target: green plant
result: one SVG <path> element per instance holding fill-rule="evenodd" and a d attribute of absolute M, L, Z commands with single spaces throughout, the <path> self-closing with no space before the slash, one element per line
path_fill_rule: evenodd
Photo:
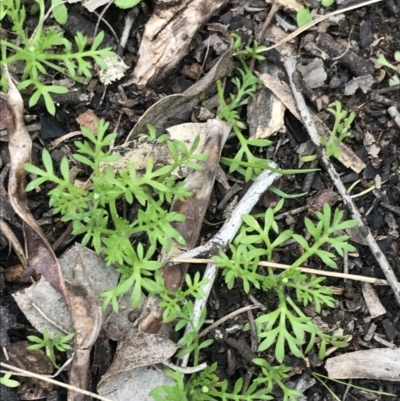
<path fill-rule="evenodd" d="M 263 351 L 275 344 L 275 357 L 281 363 L 286 354 L 286 345 L 295 356 L 302 357 L 303 353 L 308 353 L 318 339 L 319 345 L 319 358 L 324 358 L 326 346 L 330 344 L 340 347 L 346 346 L 345 337 L 330 336 L 322 332 L 301 310 L 294 301 L 293 297 L 305 306 L 311 302 L 315 303 L 315 310 L 320 313 L 322 304 L 333 308 L 332 291 L 321 284 L 325 278 L 312 276 L 308 277 L 297 268 L 307 260 L 314 256 L 320 257 L 323 263 L 332 268 L 337 268 L 333 253 L 322 248 L 326 246 L 334 248 L 339 255 L 343 255 L 344 250 L 351 251 L 356 249 L 346 241 L 350 238 L 346 235 L 335 236 L 341 231 L 356 226 L 357 222 L 353 220 L 343 221 L 343 212 L 337 209 L 333 215 L 328 204 L 324 206 L 323 212 L 317 212 L 318 223 L 314 224 L 309 218 L 305 218 L 304 223 L 307 230 L 313 239 L 311 243 L 302 236 L 290 230 L 281 232 L 273 216 L 283 207 L 283 199 L 273 208 L 268 208 L 265 214 L 264 224 L 260 225 L 256 219 L 250 215 L 243 216 L 244 223 L 238 235 L 230 246 L 231 256 L 223 252 L 213 258 L 217 266 L 221 268 L 227 286 L 231 289 L 237 280 L 241 280 L 244 290 L 247 294 L 252 287 L 266 291 L 274 291 L 277 295 L 277 307 L 270 312 L 260 316 L 255 320 L 259 336 L 262 340 L 259 347 L 259 351 Z M 271 262 L 274 249 L 279 246 L 292 237 L 304 250 L 303 254 L 291 264 L 291 268 L 275 276 L 273 268 L 268 268 L 266 276 L 258 272 L 260 259 L 264 258 Z M 306 332 L 310 338 L 305 338 Z M 304 351 L 302 345 L 306 346 Z"/>
<path fill-rule="evenodd" d="M 236 86 L 237 92 L 230 94 L 230 103 L 225 102 L 224 92 L 221 81 L 217 81 L 217 88 L 220 105 L 220 110 L 218 118 L 224 120 L 230 124 L 240 144 L 240 148 L 233 159 L 222 157 L 221 161 L 229 166 L 229 173 L 237 171 L 244 175 L 246 183 L 259 175 L 261 171 L 268 167 L 269 161 L 254 156 L 249 147 L 249 146 L 264 147 L 269 146 L 272 142 L 265 139 L 246 139 L 241 130 L 247 127 L 240 119 L 238 109 L 248 103 L 250 99 L 255 94 L 258 84 L 262 82 L 250 70 L 246 63 L 246 58 L 252 58 L 263 61 L 265 57 L 257 53 L 263 50 L 266 46 L 260 46 L 255 41 L 253 47 L 245 47 L 247 53 L 237 55 L 242 68 L 237 68 L 240 76 L 232 78 L 232 83 Z M 238 35 L 234 34 L 235 42 L 233 46 L 233 50 L 238 51 L 244 50 L 241 39 Z"/>
<path fill-rule="evenodd" d="M 299 10 L 296 15 L 296 21 L 297 25 L 299 28 L 308 24 L 312 22 L 312 17 L 309 9 L 307 8 L 303 8 Z"/>
<path fill-rule="evenodd" d="M 12 373 L 10 372 L 6 372 L 3 377 L 0 377 L 0 385 L 4 385 L 4 386 L 12 388 L 15 387 L 17 387 L 21 384 L 17 381 L 12 379 L 11 378 Z"/>
<path fill-rule="evenodd" d="M 32 335 L 27 337 L 29 341 L 33 342 L 34 344 L 27 347 L 28 350 L 35 350 L 39 349 L 44 348 L 47 356 L 52 363 L 54 367 L 59 368 L 59 367 L 56 361 L 55 349 L 61 352 L 65 352 L 71 349 L 69 343 L 75 335 L 75 333 L 70 333 L 63 337 L 59 331 L 54 338 L 51 338 L 47 329 L 43 330 L 43 338 L 38 337 Z"/>
<path fill-rule="evenodd" d="M 386 58 L 381 52 L 378 56 L 378 60 L 377 58 L 378 63 L 391 69 L 399 73 L 400 73 L 400 65 L 397 66 L 389 62 Z M 395 53 L 395 60 L 398 62 L 400 62 L 400 51 L 399 51 Z"/>
<path fill-rule="evenodd" d="M 296 15 L 296 19 L 297 25 L 299 28 L 305 25 L 306 25 L 312 21 L 312 17 L 309 9 L 307 8 L 303 8 L 298 11 Z M 322 6 L 327 8 L 332 6 L 335 2 L 335 0 L 318 0 L 316 1 L 320 2 Z"/>
<path fill-rule="evenodd" d="M 331 132 L 330 136 L 328 140 L 320 136 L 320 140 L 326 148 L 326 153 L 328 157 L 335 156 L 333 157 L 340 158 L 341 152 L 339 146 L 345 138 L 351 135 L 349 131 L 351 125 L 355 118 L 355 113 L 351 112 L 350 114 L 345 110 L 342 109 L 342 105 L 340 101 L 335 101 L 336 109 L 328 108 L 327 111 L 334 115 L 335 119 L 334 126 Z"/>
<path fill-rule="evenodd" d="M 69 90 L 62 86 L 43 83 L 40 74 L 46 74 L 50 71 L 60 73 L 82 83 L 87 77 L 91 77 L 91 65 L 88 59 L 93 59 L 102 69 L 107 66 L 102 57 L 115 55 L 110 48 L 100 49 L 105 33 L 99 32 L 89 49 L 85 50 L 87 43 L 87 38 L 78 32 L 75 37 L 76 50 L 73 50 L 73 44 L 65 37 L 61 31 L 54 27 L 44 30 L 44 24 L 46 17 L 44 0 L 37 0 L 39 11 L 39 21 L 35 30 L 30 38 L 27 35 L 24 25 L 26 17 L 26 9 L 21 0 L 5 0 L 0 3 L 0 21 L 8 16 L 12 24 L 12 32 L 19 39 L 20 45 L 4 39 L 0 39 L 2 59 L 0 65 L 2 66 L 19 61 L 24 62 L 24 70 L 20 81 L 17 87 L 21 90 L 32 86 L 34 91 L 29 100 L 29 107 L 35 106 L 42 96 L 49 114 L 55 114 L 55 106 L 51 93 L 65 93 Z M 53 0 L 53 11 L 61 22 L 65 21 L 66 11 L 58 0 Z M 5 83 L 3 78 L 2 83 L 4 89 Z"/>
<path fill-rule="evenodd" d="M 253 180 L 265 169 L 279 172 L 283 174 L 295 174 L 316 171 L 315 169 L 304 169 L 276 170 L 270 166 L 270 160 L 255 156 L 250 147 L 257 147 L 261 148 L 269 146 L 272 142 L 266 139 L 254 139 L 246 138 L 243 131 L 247 127 L 240 119 L 239 111 L 241 107 L 247 105 L 250 100 L 254 95 L 258 86 L 262 82 L 253 73 L 249 68 L 246 62 L 248 58 L 259 60 L 263 60 L 266 58 L 258 53 L 265 50 L 266 46 L 261 46 L 255 41 L 252 48 L 248 46 L 244 48 L 240 36 L 232 34 L 235 39 L 233 50 L 238 52 L 237 57 L 242 67 L 237 69 L 239 76 L 233 77 L 232 82 L 236 88 L 236 93 L 231 93 L 229 103 L 225 99 L 224 92 L 221 81 L 217 81 L 217 89 L 220 106 L 218 117 L 230 124 L 239 142 L 239 149 L 233 158 L 225 157 L 221 157 L 221 162 L 229 167 L 229 173 L 237 172 L 243 175 L 246 182 Z M 286 196 L 281 191 L 280 196 Z M 241 53 L 244 49 L 247 53 Z"/>
<path fill-rule="evenodd" d="M 378 63 L 391 69 L 398 73 L 396 74 L 389 78 L 389 86 L 393 86 L 398 85 L 400 84 L 400 78 L 398 74 L 400 74 L 400 51 L 396 51 L 394 54 L 394 60 L 399 63 L 397 66 L 389 62 L 383 54 L 379 54 L 377 59 Z"/>
<path fill-rule="evenodd" d="M 122 9 L 126 9 L 131 8 L 137 5 L 142 1 L 140 0 L 115 0 L 114 3 L 116 6 Z"/>
<path fill-rule="evenodd" d="M 118 298 L 131 290 L 131 302 L 134 307 L 139 305 L 143 288 L 153 295 L 163 291 L 163 283 L 156 271 L 163 265 L 154 259 L 158 244 L 163 245 L 168 252 L 173 240 L 183 245 L 185 241 L 173 226 L 174 222 L 184 221 L 184 216 L 175 212 L 167 212 L 163 206 L 171 203 L 174 197 L 183 200 L 190 195 L 183 182 L 179 182 L 171 173 L 178 167 L 183 165 L 195 169 L 202 169 L 198 162 L 207 159 L 205 155 L 194 154 L 199 142 L 199 136 L 194 142 L 192 147 L 188 150 L 183 142 L 167 140 L 165 144 L 174 160 L 172 164 L 154 170 L 153 159 L 148 157 L 145 171 L 137 172 L 133 164 L 129 162 L 128 171 L 115 172 L 110 164 L 118 159 L 119 155 L 112 155 L 110 150 L 104 151 L 115 139 L 116 134 L 106 134 L 109 124 L 102 120 L 98 123 L 96 136 L 82 126 L 85 142 L 75 142 L 78 151 L 74 156 L 76 160 L 89 167 L 93 172 L 90 189 L 86 191 L 77 187 L 71 182 L 68 158 L 64 157 L 60 165 L 61 178 L 55 174 L 50 153 L 45 149 L 42 154 L 44 169 L 28 164 L 24 166 L 26 170 L 38 176 L 25 189 L 29 191 L 46 182 L 57 184 L 49 191 L 50 203 L 54 210 L 61 213 L 63 221 L 72 221 L 74 235 L 83 235 L 82 245 L 91 244 L 97 253 L 103 254 L 108 264 L 117 264 L 121 277 L 119 284 L 114 288 L 100 295 L 103 299 L 103 307 L 111 303 L 114 310 L 118 311 Z M 120 200 L 139 208 L 137 212 L 131 220 L 119 216 L 117 205 Z"/>
<path fill-rule="evenodd" d="M 192 374 L 185 382 L 184 375 L 180 372 L 170 370 L 166 371 L 176 382 L 170 386 L 161 386 L 153 389 L 150 395 L 157 401 L 173 401 L 178 400 L 195 401 L 232 400 L 236 401 L 271 400 L 271 392 L 273 385 L 277 384 L 282 390 L 284 394 L 284 400 L 295 400 L 301 393 L 286 387 L 283 382 L 290 369 L 283 366 L 273 367 L 260 357 L 252 361 L 261 367 L 263 375 L 253 381 L 246 391 L 242 392 L 244 383 L 242 378 L 237 380 L 232 391 L 228 391 L 228 381 L 219 379 L 215 372 L 217 368 L 217 363 L 206 367 L 202 372 Z M 181 348 L 177 355 L 179 358 L 193 351 L 193 364 L 198 365 L 201 350 L 209 346 L 214 341 L 210 339 L 199 342 L 199 330 L 203 326 L 206 315 L 206 309 L 203 309 L 198 323 L 195 325 L 193 321 L 193 302 L 187 299 L 188 295 L 202 298 L 201 286 L 205 283 L 200 281 L 197 272 L 193 282 L 186 275 L 187 291 L 176 295 L 174 293 L 162 294 L 164 300 L 169 300 L 163 305 L 167 307 L 170 303 L 169 298 L 179 303 L 179 307 L 166 309 L 164 321 L 176 320 L 175 330 L 178 331 L 188 324 L 191 329 L 182 336 L 178 343 Z"/>

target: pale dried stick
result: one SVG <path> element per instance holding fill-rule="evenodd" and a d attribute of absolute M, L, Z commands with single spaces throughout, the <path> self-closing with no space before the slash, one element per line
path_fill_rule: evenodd
<path fill-rule="evenodd" d="M 341 278 L 345 280 L 348 279 L 355 281 L 365 282 L 370 283 L 376 285 L 391 285 L 385 280 L 376 278 L 357 275 L 332 271 L 326 271 L 315 269 L 303 267 L 299 266 L 297 269 L 304 273 L 319 275 L 323 276 Z M 183 263 L 204 264 L 214 262 L 210 259 L 183 259 L 179 257 L 171 259 L 170 262 L 177 263 Z M 257 265 L 262 266 L 286 270 L 292 267 L 289 265 L 272 262 L 260 261 Z"/>
<path fill-rule="evenodd" d="M 62 382 L 55 380 L 43 375 L 41 375 L 22 369 L 16 367 L 5 363 L 0 362 L 0 366 L 10 371 L 20 373 L 27 377 L 35 378 L 70 390 L 83 394 L 102 401 L 113 401 L 107 398 L 106 398 L 94 393 L 84 390 L 78 388 Z"/>
<path fill-rule="evenodd" d="M 370 231 L 368 226 L 364 221 L 361 215 L 353 201 L 347 192 L 335 168 L 326 155 L 324 147 L 320 145 L 319 136 L 314 122 L 301 92 L 299 92 L 293 80 L 293 74 L 295 73 L 297 60 L 293 55 L 285 59 L 284 63 L 290 82 L 291 88 L 305 127 L 320 156 L 319 159 L 326 170 L 342 198 L 345 205 L 350 212 L 353 219 L 359 222 L 358 228 L 365 239 L 373 255 L 380 266 L 387 280 L 393 291 L 397 303 L 400 305 L 400 285 L 386 257 L 379 247 L 376 241 Z"/>

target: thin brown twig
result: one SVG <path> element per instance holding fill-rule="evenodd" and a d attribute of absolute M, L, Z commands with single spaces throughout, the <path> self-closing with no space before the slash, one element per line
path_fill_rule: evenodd
<path fill-rule="evenodd" d="M 261 30 L 258 35 L 258 40 L 262 40 L 262 38 L 264 34 L 265 31 L 270 24 L 273 18 L 277 12 L 280 8 L 280 4 L 276 3 L 273 3 L 265 20 Z"/>
<path fill-rule="evenodd" d="M 260 306 L 258 305 L 248 305 L 244 307 L 243 307 L 232 312 L 218 320 L 199 333 L 198 337 L 200 338 L 205 336 L 207 334 L 212 330 L 220 325 L 226 321 L 240 314 L 248 311 L 254 309 L 260 308 Z"/>
<path fill-rule="evenodd" d="M 100 22 L 101 21 L 103 20 L 104 22 L 103 17 L 104 15 L 108 9 L 113 3 L 113 0 L 109 0 L 108 4 L 106 5 L 98 17 L 98 20 L 96 24 L 93 37 L 95 38 L 97 34 Z M 118 43 L 119 39 L 117 35 L 116 35 L 114 31 L 112 31 L 116 36 Z"/>

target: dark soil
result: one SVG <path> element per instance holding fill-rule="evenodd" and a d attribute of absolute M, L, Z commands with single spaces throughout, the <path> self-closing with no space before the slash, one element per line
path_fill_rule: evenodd
<path fill-rule="evenodd" d="M 400 13 L 398 0 L 391 0 L 348 12 L 337 24 L 328 24 L 323 28 L 331 41 L 326 45 L 319 43 L 325 50 L 317 52 L 312 45 L 317 39 L 318 31 L 304 32 L 296 40 L 300 64 L 307 65 L 318 56 L 327 75 L 322 85 L 311 88 L 303 76 L 303 91 L 310 106 L 332 128 L 333 118 L 324 110 L 336 100 L 341 100 L 344 109 L 356 112 L 356 118 L 349 137 L 344 141 L 367 166 L 358 174 L 337 161 L 333 162 L 347 188 L 357 181 L 352 194 L 361 193 L 375 183 L 377 188 L 357 198 L 356 203 L 396 275 L 400 278 L 400 129 L 386 110 L 392 105 L 400 111 L 400 86 L 388 87 L 388 79 L 395 74 L 393 70 L 380 68 L 373 61 L 381 51 L 394 64 L 394 53 L 400 50 Z M 163 96 L 182 92 L 196 81 L 183 72 L 196 63 L 199 44 L 208 38 L 209 33 L 204 27 L 196 36 L 187 55 L 175 72 L 155 87 L 147 87 L 140 90 L 133 85 L 123 87 L 136 63 L 140 38 L 145 24 L 152 12 L 153 4 L 143 2 L 122 57 L 129 68 L 125 78 L 106 87 L 99 83 L 90 87 L 79 85 L 77 94 L 88 94 L 89 102 L 79 102 L 78 98 L 59 97 L 56 117 L 48 116 L 42 104 L 27 110 L 27 125 L 32 127 L 32 137 L 35 144 L 32 157 L 34 163 L 39 163 L 40 149 L 59 136 L 80 129 L 75 117 L 88 110 L 93 110 L 97 116 L 110 122 L 110 127 L 118 134 L 116 145 L 123 143 L 134 125 L 148 108 Z M 376 333 L 398 347 L 400 310 L 389 286 L 376 287 L 379 298 L 387 313 L 372 320 L 364 301 L 360 283 L 329 278 L 326 284 L 341 289 L 336 297 L 338 308 L 324 310 L 322 319 L 330 325 L 337 324 L 353 337 L 346 352 L 383 346 L 365 339 L 372 322 L 377 326 Z M 29 281 L 21 281 L 12 269 L 20 263 L 5 237 L 0 233 L 0 345 L 4 347 L 23 340 L 34 331 L 11 297 L 12 293 L 29 285 Z M 203 356 L 205 363 L 218 362 L 218 375 L 233 382 L 240 376 L 245 377 L 251 365 L 248 361 L 253 355 L 251 334 L 232 330 L 233 325 L 242 325 L 257 316 L 257 310 L 225 322 L 221 328 L 226 334 L 223 340 L 215 342 Z M 260 32 L 271 6 L 260 0 L 234 0 L 208 22 L 220 23 L 241 36 L 246 45 L 250 45 Z M 286 130 L 272 137 L 274 144 L 257 156 L 273 159 L 281 168 L 298 168 L 300 155 L 295 151 L 308 140 L 307 132 L 286 110 Z M 289 195 L 307 191 L 307 196 L 286 200 L 283 212 L 309 205 L 322 190 L 332 189 L 333 184 L 323 169 L 313 174 L 284 175 L 277 186 Z M 208 319 L 216 320 L 237 309 L 250 303 L 249 297 L 239 287 L 228 290 L 220 276 L 216 281 L 208 306 Z M 397 398 L 370 395 L 333 382 L 327 383 L 340 400 L 400 400 L 400 387 L 398 383 L 372 380 L 353 380 L 354 385 L 395 394 Z M 30 209 L 51 242 L 55 243 L 69 228 L 56 216 L 49 214 L 48 196 L 42 191 L 36 195 L 34 191 L 29 194 Z M 346 96 L 345 91 L 350 81 L 358 76 L 351 61 L 347 64 L 330 47 L 337 38 L 348 44 L 345 53 L 351 51 L 365 62 L 375 80 L 371 87 Z M 354 242 L 359 253 L 350 258 L 350 273 L 379 278 L 385 278 L 368 247 Z M 324 374 L 323 363 L 312 353 L 302 362 L 288 354 L 284 364 L 293 367 L 292 381 L 296 383 L 300 375 L 314 371 Z M 68 4 L 72 21 L 65 28 L 69 36 L 76 31 L 96 24 L 97 18 L 76 4 Z M 3 207 L 2 218 L 6 219 L 19 239 L 23 241 L 19 220 L 8 207 L 6 173 L 0 181 L 0 200 Z M 28 394 L 1 387 L 2 400 L 35 399 L 66 400 L 65 391 L 49 392 L 45 389 L 34 398 L 25 398 Z M 106 358 L 93 363 L 98 367 L 95 377 L 101 376 L 112 358 L 115 346 L 103 338 L 96 346 Z M 120 37 L 127 11 L 112 6 L 104 16 Z M 304 393 L 306 400 L 320 401 L 333 399 L 325 387 L 317 382 Z M 217 185 L 206 219 L 213 223 L 223 220 L 222 213 L 213 206 L 221 201 L 224 195 Z M 282 221 L 282 228 L 292 227 L 302 233 L 303 218 L 309 214 L 305 211 Z M 299 251 L 295 245 L 288 245 L 280 251 L 275 262 L 290 263 Z M 63 156 L 74 152 L 74 138 L 52 151 L 53 161 L 59 162 Z M 258 214 L 278 199 L 274 194 L 267 193 L 253 211 Z M 218 56 L 212 48 L 201 59 L 206 74 Z M 5 169 L 9 160 L 7 140 L 0 143 L 1 169 Z M 204 225 L 200 241 L 205 242 L 218 230 L 219 226 Z M 256 292 L 252 294 L 264 304 L 273 306 L 276 301 L 272 295 Z M 56 251 L 60 255 L 77 239 L 67 235 Z M 223 154 L 232 155 L 238 147 L 237 140 L 230 139 Z M 281 68 L 278 51 L 272 50 L 266 57 Z M 277 14 L 293 25 L 293 13 L 281 9 Z M 116 40 L 103 23 L 99 28 L 106 31 L 108 44 L 116 47 Z M 59 379 L 69 382 L 65 372 Z M 322 268 L 317 262 L 308 267 Z M 263 357 L 270 360 L 272 356 L 264 352 Z M 84 170 L 79 178 L 87 178 Z M 348 6 L 349 1 L 337 1 Z M 307 162 L 304 167 L 316 166 Z M 246 108 L 241 115 L 246 119 Z M 278 24 L 274 18 L 270 24 Z M 257 375 L 254 365 L 251 370 Z"/>

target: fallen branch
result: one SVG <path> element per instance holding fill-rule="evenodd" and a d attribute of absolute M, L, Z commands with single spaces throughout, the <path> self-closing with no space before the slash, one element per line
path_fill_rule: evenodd
<path fill-rule="evenodd" d="M 393 291 L 397 303 L 400 305 L 400 285 L 387 259 L 380 249 L 369 229 L 368 225 L 364 221 L 361 215 L 353 201 L 347 192 L 335 168 L 326 155 L 324 147 L 320 145 L 319 136 L 317 130 L 302 94 L 298 90 L 293 79 L 293 75 L 296 70 L 296 64 L 297 60 L 293 55 L 284 60 L 284 64 L 289 78 L 291 88 L 306 129 L 320 156 L 320 161 L 328 173 L 338 191 L 342 198 L 345 205 L 350 212 L 353 219 L 359 221 L 359 229 L 376 260 L 380 266 L 387 280 Z"/>

